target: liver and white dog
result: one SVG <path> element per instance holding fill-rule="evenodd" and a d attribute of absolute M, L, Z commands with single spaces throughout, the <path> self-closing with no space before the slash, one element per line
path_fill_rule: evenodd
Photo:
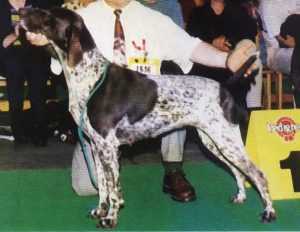
<path fill-rule="evenodd" d="M 121 144 L 130 144 L 138 140 L 150 137 L 154 137 L 166 132 L 187 126 L 192 126 L 196 128 L 203 142 L 210 151 L 230 168 L 236 179 L 239 192 L 233 197 L 233 202 L 242 203 L 246 198 L 244 183 L 245 178 L 249 179 L 257 189 L 261 196 L 265 206 L 262 216 L 262 221 L 269 222 L 275 219 L 275 212 L 269 195 L 267 181 L 263 173 L 257 169 L 249 159 L 245 150 L 237 123 L 240 115 L 229 93 L 225 90 L 215 81 L 204 78 L 192 76 L 176 76 L 168 75 L 158 76 L 141 74 L 118 66 L 105 59 L 96 47 L 80 16 L 69 10 L 58 8 L 47 11 L 38 9 L 26 9 L 21 11 L 22 19 L 21 23 L 25 29 L 32 32 L 45 34 L 55 49 L 63 66 L 69 93 L 69 109 L 77 124 L 80 124 L 80 115 L 83 114 L 82 127 L 89 140 L 96 166 L 99 194 L 99 203 L 97 208 L 91 211 L 92 217 L 98 219 L 101 226 L 106 227 L 112 227 L 116 226 L 120 207 L 124 202 L 122 197 L 119 177 L 118 148 Z M 102 85 L 96 89 L 94 94 L 89 98 L 91 92 L 99 81 L 103 81 Z"/>

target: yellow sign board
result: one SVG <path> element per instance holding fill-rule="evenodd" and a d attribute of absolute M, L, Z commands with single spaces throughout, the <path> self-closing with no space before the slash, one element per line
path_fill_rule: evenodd
<path fill-rule="evenodd" d="M 8 112 L 9 110 L 9 105 L 8 101 L 4 100 L 0 100 L 0 112 Z M 30 108 L 30 102 L 29 100 L 25 100 L 23 104 L 23 110 L 26 110 Z"/>
<path fill-rule="evenodd" d="M 251 114 L 246 142 L 246 148 L 252 161 L 264 172 L 267 177 L 269 183 L 270 193 L 273 199 L 287 199 L 300 198 L 300 110 L 264 110 L 260 111 L 254 111 Z"/>

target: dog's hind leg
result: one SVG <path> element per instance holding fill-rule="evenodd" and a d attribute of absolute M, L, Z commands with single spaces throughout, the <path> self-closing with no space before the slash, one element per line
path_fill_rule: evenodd
<path fill-rule="evenodd" d="M 198 129 L 203 130 L 211 139 L 224 158 L 238 169 L 252 182 L 259 192 L 261 196 L 264 203 L 265 207 L 262 217 L 262 222 L 270 222 L 276 218 L 275 213 L 268 189 L 267 181 L 264 175 L 250 160 L 248 156 L 244 147 L 238 126 L 229 122 L 222 116 L 222 110 L 219 111 L 217 106 L 211 106 L 214 110 L 214 112 L 208 114 L 205 119 L 199 118 L 200 125 Z M 218 115 L 218 118 L 215 116 Z"/>
<path fill-rule="evenodd" d="M 236 180 L 238 191 L 231 199 L 233 203 L 243 203 L 246 199 L 245 182 L 245 178 L 243 174 L 234 166 L 223 157 L 223 156 L 212 141 L 202 130 L 198 129 L 197 131 L 201 139 L 203 144 L 221 161 L 226 164 L 233 174 Z"/>

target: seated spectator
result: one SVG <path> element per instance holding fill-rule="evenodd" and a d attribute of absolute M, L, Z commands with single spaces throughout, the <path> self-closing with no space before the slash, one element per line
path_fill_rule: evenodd
<path fill-rule="evenodd" d="M 48 76 L 49 57 L 42 48 L 35 47 L 26 41 L 25 37 L 18 25 L 19 20 L 18 9 L 24 7 L 39 7 L 36 1 L 30 0 L 16 1 L 18 0 L 4 0 L 0 2 L 0 20 L 1 24 L 0 31 L 0 51 L 2 59 L 3 68 L 5 73 L 8 97 L 10 120 L 16 147 L 28 142 L 31 139 L 34 144 L 38 146 L 45 146 L 47 142 L 47 132 L 45 115 L 46 89 L 46 84 Z M 29 96 L 31 107 L 31 122 L 24 121 L 23 102 L 25 93 L 24 88 L 25 79 L 27 81 L 29 92 Z"/>
<path fill-rule="evenodd" d="M 242 39 L 249 39 L 254 41 L 257 34 L 257 28 L 256 21 L 251 17 L 241 8 L 232 4 L 227 0 L 210 0 L 212 1 L 207 1 L 205 5 L 194 9 L 188 22 L 187 27 L 188 33 L 205 41 L 212 44 L 212 45 L 220 50 L 228 52 Z M 249 91 L 250 86 L 248 85 L 236 86 L 238 85 L 231 86 L 227 86 L 239 104 L 246 108 L 261 108 L 261 95 L 262 81 L 261 70 L 255 78 L 256 83 L 251 85 L 251 90 Z M 217 68 L 213 68 L 198 64 L 193 67 L 191 74 L 194 74 L 208 77 L 216 80 L 225 85 L 227 85 L 228 78 L 232 75 L 228 70 Z"/>
<path fill-rule="evenodd" d="M 267 64 L 269 68 L 288 74 L 290 73 L 291 56 L 293 52 L 293 48 L 280 48 L 279 43 L 277 37 L 280 33 L 280 29 L 281 25 L 289 15 L 296 11 L 297 7 L 300 7 L 300 0 L 261 0 L 259 7 L 259 11 L 263 24 L 265 33 L 264 34 L 264 38 L 267 48 Z"/>
<path fill-rule="evenodd" d="M 266 48 L 263 37 L 263 25 L 261 17 L 258 9 L 259 5 L 259 0 L 235 0 L 234 2 L 242 7 L 248 14 L 250 16 L 255 20 L 257 25 L 258 33 L 256 40 L 260 53 L 260 58 L 262 62 L 262 64 L 266 66 L 266 58 L 267 60 Z"/>
<path fill-rule="evenodd" d="M 190 15 L 192 11 L 195 7 L 198 7 L 204 5 L 205 1 L 206 0 L 179 0 L 180 4 L 181 4 L 182 12 L 185 24 L 186 26 L 186 23 L 190 17 Z"/>
<path fill-rule="evenodd" d="M 287 18 L 281 26 L 280 31 L 280 35 L 277 37 L 280 45 L 280 47 L 289 48 L 294 48 L 293 53 L 291 59 L 291 71 L 290 75 L 294 86 L 294 94 L 295 98 L 296 106 L 298 109 L 300 106 L 300 32 L 299 28 L 300 20 L 300 14 L 293 14 L 287 17 Z"/>
<path fill-rule="evenodd" d="M 280 30 L 281 26 L 288 17 L 289 15 L 296 14 L 300 12 L 300 0 L 261 0 L 259 7 L 259 11 L 262 19 L 265 32 L 264 35 L 264 40 L 266 45 L 267 51 L 267 66 L 272 69 L 281 72 L 285 74 L 292 74 L 295 87 L 295 93 L 296 104 L 298 108 L 300 104 L 300 90 L 297 83 L 298 78 L 295 77 L 300 75 L 299 74 L 298 68 L 299 64 L 297 64 L 298 48 L 294 49 L 297 43 L 295 37 L 293 35 L 287 34 L 280 36 Z M 298 27 L 288 24 L 293 28 L 289 30 L 293 30 L 295 32 L 299 31 Z M 294 61 L 292 61 L 292 57 L 294 57 Z M 300 16 L 294 16 L 296 18 Z"/>

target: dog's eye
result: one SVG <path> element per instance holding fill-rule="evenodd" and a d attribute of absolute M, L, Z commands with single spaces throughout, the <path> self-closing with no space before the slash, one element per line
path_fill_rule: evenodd
<path fill-rule="evenodd" d="M 44 25 L 46 26 L 50 26 L 51 24 L 51 23 L 50 19 L 48 19 L 44 21 Z"/>
<path fill-rule="evenodd" d="M 66 28 L 65 33 L 66 37 L 69 38 L 71 37 L 72 33 L 72 27 L 70 26 Z"/>
<path fill-rule="evenodd" d="M 47 17 L 44 21 L 44 26 L 50 27 L 50 26 L 54 25 L 55 21 L 55 19 L 51 17 Z"/>

